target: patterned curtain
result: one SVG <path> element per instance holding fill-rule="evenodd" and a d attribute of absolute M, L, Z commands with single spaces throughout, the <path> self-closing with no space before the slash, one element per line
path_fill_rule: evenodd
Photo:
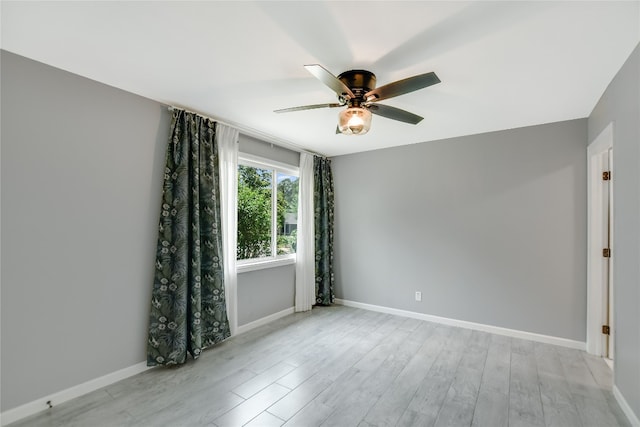
<path fill-rule="evenodd" d="M 147 351 L 147 366 L 183 364 L 189 352 L 194 359 L 199 356 L 202 350 L 229 337 L 230 333 L 225 301 L 220 209 L 218 151 L 214 141 L 217 124 L 211 120 L 192 113 L 174 109 L 172 117 L 164 178 L 154 280 L 152 292 Z"/>
<path fill-rule="evenodd" d="M 315 271 L 316 281 L 315 285 L 316 305 L 329 305 L 334 302 L 334 282 L 333 261 L 334 257 L 333 246 L 334 216 L 334 186 L 330 159 L 314 156 L 314 203 L 315 243 Z"/>

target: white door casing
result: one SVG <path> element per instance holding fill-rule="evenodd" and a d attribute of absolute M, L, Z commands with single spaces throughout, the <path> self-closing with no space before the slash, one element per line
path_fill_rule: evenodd
<path fill-rule="evenodd" d="M 603 257 L 602 249 L 608 247 L 613 249 L 613 228 L 609 229 L 609 217 L 613 226 L 610 204 L 610 190 L 614 181 L 603 181 L 602 172 L 609 170 L 609 164 L 610 150 L 613 150 L 613 122 L 608 125 L 588 147 L 587 153 L 588 169 L 588 255 L 587 264 L 588 268 L 587 277 L 587 352 L 599 356 L 607 356 L 607 336 L 602 334 L 602 325 L 608 324 L 611 330 L 610 343 L 613 349 L 613 337 L 615 333 L 613 322 L 613 310 L 609 310 L 609 304 L 613 309 L 613 300 L 610 295 L 613 291 L 613 264 L 615 260 L 615 251 L 611 251 L 611 259 Z"/>

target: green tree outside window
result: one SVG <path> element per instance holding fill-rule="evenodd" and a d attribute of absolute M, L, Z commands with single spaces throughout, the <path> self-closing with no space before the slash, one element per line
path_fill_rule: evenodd
<path fill-rule="evenodd" d="M 295 254 L 296 249 L 298 186 L 299 180 L 297 176 L 284 173 L 271 169 L 261 168 L 240 164 L 238 168 L 238 237 L 237 260 L 257 259 L 281 255 Z M 273 205 L 275 201 L 276 215 L 273 219 Z M 273 195 L 274 189 L 276 196 L 274 201 Z M 274 188 L 274 175 L 276 184 Z M 275 239 L 275 248 L 273 244 Z"/>

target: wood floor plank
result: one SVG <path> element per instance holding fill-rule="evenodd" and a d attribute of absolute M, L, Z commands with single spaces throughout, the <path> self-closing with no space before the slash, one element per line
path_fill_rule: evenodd
<path fill-rule="evenodd" d="M 360 360 L 354 365 L 354 368 L 364 371 L 373 371 L 379 368 L 382 363 L 390 357 L 402 357 L 406 355 L 401 352 L 409 346 L 413 348 L 417 348 L 413 342 L 408 342 L 409 331 L 397 329 L 384 338 Z"/>
<path fill-rule="evenodd" d="M 398 329 L 405 330 L 412 332 L 425 323 L 425 322 L 422 321 L 417 319 L 411 318 L 405 318 L 399 326 Z"/>
<path fill-rule="evenodd" d="M 318 340 L 320 346 L 307 346 L 298 354 L 288 358 L 285 361 L 292 364 L 297 364 L 297 368 L 287 375 L 279 380 L 278 383 L 285 386 L 293 389 L 315 374 L 324 370 L 331 370 L 336 377 L 340 372 L 335 372 L 332 368 L 338 363 L 345 365 L 345 355 L 350 354 L 349 358 L 355 363 L 357 359 L 358 354 L 353 354 L 353 346 L 358 344 L 364 338 L 368 338 L 368 333 L 363 332 L 365 315 L 359 318 L 351 318 L 345 319 L 348 323 L 345 325 L 336 326 L 336 329 L 329 329 L 334 333 L 326 335 Z"/>
<path fill-rule="evenodd" d="M 494 391 L 481 389 L 473 413 L 472 426 L 477 427 L 491 426 L 492 427 L 507 427 L 509 424 L 509 398 L 508 394 L 499 393 Z"/>
<path fill-rule="evenodd" d="M 360 371 L 352 367 L 351 367 L 343 372 L 342 375 L 335 379 L 330 386 L 317 396 L 316 400 L 329 407 L 334 409 L 343 402 L 348 400 L 354 394 L 370 374 L 367 372 Z"/>
<path fill-rule="evenodd" d="M 391 337 L 378 347 L 378 351 L 386 357 L 380 364 L 368 372 L 368 376 L 361 385 L 348 399 L 343 401 L 337 406 L 332 414 L 323 424 L 327 426 L 357 426 L 385 392 L 407 365 L 409 361 L 419 348 L 419 343 L 407 339 L 410 331 L 398 329 Z M 357 363 L 354 368 L 364 370 Z"/>
<path fill-rule="evenodd" d="M 245 399 L 247 399 L 268 386 L 277 381 L 282 377 L 292 371 L 295 367 L 286 363 L 282 362 L 273 366 L 269 369 L 245 382 L 232 390 L 236 394 Z"/>
<path fill-rule="evenodd" d="M 322 352 L 316 352 L 309 356 L 309 360 L 279 380 L 278 383 L 293 389 L 317 373 L 320 373 L 333 381 L 340 377 L 345 371 L 351 367 L 366 355 L 373 347 L 379 343 L 379 338 L 373 337 L 369 334 L 362 332 L 361 327 L 365 324 L 361 322 L 352 322 L 358 325 L 354 328 L 344 327 L 338 327 L 336 334 L 337 338 L 329 348 Z M 341 335 L 341 331 L 348 331 L 345 335 Z M 365 316 L 361 317 L 371 319 L 369 316 Z"/>
<path fill-rule="evenodd" d="M 435 425 L 443 427 L 467 426 L 472 424 L 475 407 L 486 361 L 490 339 L 489 333 L 473 331 L 466 347 L 444 401 L 438 415 Z"/>
<path fill-rule="evenodd" d="M 472 425 L 480 427 L 483 426 L 491 426 L 495 427 L 508 426 L 510 374 L 511 356 L 511 340 L 506 337 L 496 335 L 492 335 L 490 345 L 488 351 L 477 401 L 475 407 Z"/>
<path fill-rule="evenodd" d="M 539 376 L 544 375 L 548 377 L 559 377 L 564 378 L 564 372 L 555 346 L 544 343 L 534 343 L 534 353 L 536 360 L 536 364 Z"/>
<path fill-rule="evenodd" d="M 538 371 L 541 397 L 546 425 L 552 427 L 579 426 L 581 423 L 569 385 L 563 373 L 561 361 L 555 346 L 539 343 L 534 343 L 534 354 Z"/>
<path fill-rule="evenodd" d="M 245 424 L 245 427 L 279 427 L 283 425 L 285 421 L 275 416 L 268 412 L 262 412 L 262 413 L 249 422 L 250 423 Z"/>
<path fill-rule="evenodd" d="M 77 427 L 89 425 L 105 425 L 109 427 L 114 426 L 134 426 L 137 420 L 125 410 L 121 408 L 115 408 L 112 406 L 113 400 L 104 390 L 98 390 L 75 399 L 72 404 L 69 402 L 56 406 L 46 412 L 22 420 L 12 424 L 12 426 L 37 427 L 61 427 L 65 426 Z"/>
<path fill-rule="evenodd" d="M 433 425 L 437 419 L 441 408 L 456 373 L 459 363 L 463 356 L 467 341 L 471 335 L 471 331 L 463 329 L 449 328 L 446 344 L 432 365 L 424 381 L 417 390 L 402 416 L 398 421 L 397 426 Z M 447 329 L 443 328 L 439 330 L 443 332 Z"/>
<path fill-rule="evenodd" d="M 522 340 L 514 339 L 512 342 L 511 365 L 509 404 L 509 426 L 545 426 L 544 416 L 538 379 L 538 375 L 534 353 L 519 352 Z"/>
<path fill-rule="evenodd" d="M 337 338 L 335 327 L 336 322 L 342 322 L 347 321 L 351 327 L 340 329 L 341 334 L 350 332 L 352 328 L 357 329 L 360 325 L 356 317 L 350 316 L 341 316 L 336 318 L 323 316 L 324 322 L 310 322 L 316 319 L 310 319 L 304 327 L 296 327 L 296 334 L 289 336 L 289 341 L 271 350 L 269 354 L 262 354 L 264 356 L 246 367 L 256 372 L 261 372 L 283 360 L 295 366 L 299 366 L 305 363 L 309 357 L 323 352 L 326 348 L 331 346 Z"/>
<path fill-rule="evenodd" d="M 333 411 L 333 408 L 329 407 L 318 400 L 314 399 L 294 416 L 286 422 L 283 426 L 288 427 L 316 427 L 321 425 L 325 419 L 329 417 Z"/>
<path fill-rule="evenodd" d="M 596 400 L 606 400 L 601 388 L 598 384 L 581 353 L 577 350 L 565 348 L 558 348 L 557 351 L 560 359 L 564 374 L 567 379 L 572 394 Z"/>
<path fill-rule="evenodd" d="M 319 395 L 323 391 L 329 387 L 333 381 L 326 377 L 320 374 L 316 374 L 295 388 L 288 394 L 270 407 L 267 409 L 270 413 L 286 421 L 293 417 L 299 411 L 305 406 Z"/>
<path fill-rule="evenodd" d="M 422 345 L 433 333 L 433 329 L 438 326 L 437 324 L 429 322 L 424 321 L 420 321 L 419 325 L 412 332 L 409 337 L 409 339 L 417 342 Z"/>
<path fill-rule="evenodd" d="M 481 390 L 484 391 L 498 393 L 508 395 L 509 391 L 510 383 L 511 355 L 511 342 L 509 338 L 493 335 L 491 341 L 488 351 L 481 384 Z"/>
<path fill-rule="evenodd" d="M 204 416 L 211 414 L 216 415 L 222 413 L 241 402 L 233 396 L 227 394 L 235 387 L 254 377 L 254 373 L 244 370 L 239 370 L 219 380 L 209 383 L 200 383 L 194 380 L 192 388 L 188 383 L 181 382 L 172 388 L 170 384 L 157 384 L 148 388 L 146 392 L 138 392 L 133 396 L 120 395 L 112 404 L 120 410 L 126 410 L 139 419 L 151 419 L 160 417 L 164 414 L 173 414 L 188 413 L 193 410 L 193 406 L 200 404 L 202 399 L 216 400 L 216 404 L 209 406 Z M 215 411 L 223 411 L 219 413 Z"/>
<path fill-rule="evenodd" d="M 364 335 L 361 340 L 355 343 L 345 355 L 336 361 L 337 365 L 331 371 L 324 374 L 334 381 L 328 388 L 315 399 L 325 406 L 333 409 L 340 408 L 348 402 L 358 403 L 355 398 L 362 383 L 385 361 L 381 356 L 384 346 L 390 344 L 383 339 L 389 338 L 392 343 L 399 342 L 401 338 L 392 333 L 401 321 L 400 319 L 392 319 L 385 315 L 379 320 L 384 320 L 387 327 L 375 328 L 375 332 Z M 387 325 L 396 325 L 391 327 Z"/>
<path fill-rule="evenodd" d="M 225 393 L 212 395 L 208 394 L 193 394 L 186 399 L 182 399 L 176 400 L 163 408 L 145 416 L 144 418 L 138 418 L 138 425 L 147 426 L 157 426 L 161 425 L 172 426 L 176 425 L 197 426 L 209 425 L 214 420 L 246 401 L 236 394 L 229 392 Z"/>
<path fill-rule="evenodd" d="M 621 427 L 632 427 L 630 422 L 620 407 L 613 394 L 611 391 L 607 391 L 605 394 L 607 401 L 609 405 L 609 409 L 617 421 L 617 425 Z"/>
<path fill-rule="evenodd" d="M 369 336 L 362 337 L 356 341 L 349 347 L 343 350 L 339 356 L 333 359 L 333 363 L 330 368 L 325 370 L 324 374 L 330 378 L 336 380 L 368 354 L 378 344 L 381 339 L 379 336 L 371 335 Z"/>
<path fill-rule="evenodd" d="M 580 352 L 591 373 L 599 387 L 603 390 L 610 390 L 613 385 L 613 377 L 611 374 L 611 369 L 605 362 L 603 358 L 592 355 L 585 352 Z"/>
<path fill-rule="evenodd" d="M 394 381 L 365 416 L 366 423 L 372 426 L 388 426 L 395 425 L 403 414 L 418 388 L 426 376 L 439 353 L 446 343 L 441 334 L 434 334 L 435 329 L 431 324 L 429 329 L 430 336 L 423 339 L 422 344 Z"/>
<path fill-rule="evenodd" d="M 581 424 L 575 403 L 569 389 L 569 386 L 564 378 L 545 374 L 539 375 L 541 396 L 545 420 L 545 424 L 550 427 L 555 426 L 559 427 L 566 426 L 575 426 Z"/>
<path fill-rule="evenodd" d="M 75 399 L 72 404 L 68 402 L 58 405 L 54 403 L 54 407 L 46 411 L 35 416 L 32 416 L 11 425 L 14 426 L 35 426 L 40 427 L 49 426 L 53 427 L 61 426 L 77 417 L 81 417 L 86 413 L 91 413 L 106 402 L 110 404 L 113 400 L 107 392 L 103 389 L 86 394 Z"/>
<path fill-rule="evenodd" d="M 213 420 L 214 424 L 220 427 L 226 427 L 241 426 L 247 423 L 264 411 L 270 406 L 291 391 L 284 387 L 274 383 L 232 409 L 221 416 Z"/>
<path fill-rule="evenodd" d="M 609 409 L 608 402 L 606 400 L 595 399 L 579 395 L 575 395 L 574 398 L 579 416 L 583 426 L 588 427 L 615 427 L 619 425 L 617 419 Z"/>

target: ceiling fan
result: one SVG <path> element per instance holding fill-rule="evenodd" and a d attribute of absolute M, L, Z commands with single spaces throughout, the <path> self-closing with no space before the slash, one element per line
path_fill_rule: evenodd
<path fill-rule="evenodd" d="M 355 70 L 345 71 L 336 77 L 321 65 L 313 64 L 304 66 L 311 74 L 331 89 L 337 94 L 339 103 L 317 104 L 275 110 L 276 113 L 281 113 L 322 108 L 330 108 L 348 106 L 348 108 L 340 112 L 338 126 L 335 133 L 362 135 L 368 132 L 370 128 L 372 113 L 380 116 L 415 125 L 424 118 L 417 115 L 401 109 L 376 103 L 379 101 L 408 93 L 439 83 L 440 79 L 432 72 L 419 75 L 396 81 L 376 88 L 376 77 L 372 72 L 364 70 Z"/>

